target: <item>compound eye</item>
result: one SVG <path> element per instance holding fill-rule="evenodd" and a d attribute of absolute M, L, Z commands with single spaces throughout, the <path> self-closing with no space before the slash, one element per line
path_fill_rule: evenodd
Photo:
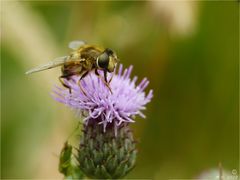
<path fill-rule="evenodd" d="M 109 62 L 109 58 L 108 54 L 104 52 L 104 53 L 101 54 L 97 59 L 97 64 L 100 68 L 107 69 L 108 67 Z"/>

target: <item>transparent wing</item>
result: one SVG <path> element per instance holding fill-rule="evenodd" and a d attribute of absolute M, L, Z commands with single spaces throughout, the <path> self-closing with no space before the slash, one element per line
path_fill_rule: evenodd
<path fill-rule="evenodd" d="M 77 40 L 75 41 L 71 41 L 68 46 L 70 49 L 75 50 L 79 49 L 80 47 L 86 44 L 84 41 Z"/>
<path fill-rule="evenodd" d="M 64 63 L 68 61 L 68 56 L 62 56 L 64 57 L 60 57 L 53 60 L 49 62 L 48 63 L 37 67 L 29 70 L 29 71 L 26 72 L 26 74 L 30 74 L 41 71 L 53 68 L 59 66 L 63 65 Z"/>

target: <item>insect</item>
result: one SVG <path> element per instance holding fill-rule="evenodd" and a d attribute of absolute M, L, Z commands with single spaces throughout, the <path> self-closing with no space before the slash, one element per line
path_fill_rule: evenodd
<path fill-rule="evenodd" d="M 109 83 L 110 83 L 112 78 L 108 81 L 107 78 L 107 73 L 113 72 L 119 60 L 117 56 L 111 49 L 107 48 L 105 49 L 101 47 L 93 45 L 89 45 L 82 41 L 73 41 L 69 43 L 69 48 L 73 50 L 69 55 L 57 58 L 51 61 L 46 64 L 29 70 L 25 74 L 31 74 L 37 72 L 42 71 L 60 66 L 61 66 L 62 75 L 58 78 L 64 87 L 68 88 L 71 94 L 71 89 L 64 81 L 63 79 L 70 80 L 71 76 L 79 74 L 80 78 L 78 82 L 79 86 L 84 94 L 86 95 L 86 93 L 82 87 L 80 82 L 83 78 L 87 76 L 89 72 L 94 70 L 96 75 L 101 78 L 104 83 L 112 93 Z M 98 70 L 103 70 L 104 78 L 99 75 Z"/>

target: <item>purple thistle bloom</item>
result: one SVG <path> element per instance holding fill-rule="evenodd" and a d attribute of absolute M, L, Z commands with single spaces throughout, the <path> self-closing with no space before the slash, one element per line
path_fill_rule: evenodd
<path fill-rule="evenodd" d="M 140 83 L 141 84 L 136 85 L 137 78 L 136 76 L 132 79 L 130 79 L 130 76 L 133 66 L 131 66 L 123 71 L 123 67 L 124 66 L 120 65 L 118 72 L 114 75 L 110 85 L 112 93 L 110 91 L 102 81 L 99 77 L 98 77 L 92 72 L 80 81 L 83 88 L 86 93 L 86 96 L 82 91 L 78 84 L 79 76 L 73 76 L 71 80 L 67 81 L 66 79 L 65 83 L 71 88 L 72 92 L 70 94 L 68 89 L 57 87 L 54 90 L 54 99 L 74 109 L 78 112 L 89 112 L 85 116 L 83 121 L 86 125 L 90 120 L 95 120 L 104 127 L 104 133 L 108 124 L 113 124 L 116 132 L 118 126 L 125 123 L 130 123 L 134 122 L 133 118 L 135 115 L 139 115 L 144 118 L 146 117 L 141 111 L 145 109 L 145 105 L 149 102 L 153 96 L 153 92 L 151 89 L 147 95 L 144 91 L 149 82 L 145 77 Z M 103 76 L 102 71 L 99 75 Z"/>

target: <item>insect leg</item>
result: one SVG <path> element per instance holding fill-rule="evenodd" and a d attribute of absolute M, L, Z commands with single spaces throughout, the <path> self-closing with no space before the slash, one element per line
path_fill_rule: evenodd
<path fill-rule="evenodd" d="M 112 78 L 110 80 L 108 83 L 107 79 L 107 72 L 108 71 L 104 70 L 104 84 L 107 86 L 111 93 L 112 95 L 112 91 L 109 85 L 109 82 L 110 82 Z"/>
<path fill-rule="evenodd" d="M 96 73 L 97 71 L 97 69 L 95 69 L 95 74 L 99 77 L 109 90 L 111 93 L 112 94 L 113 94 L 111 89 L 107 81 L 106 82 L 106 77 L 104 80 L 102 76 L 101 77 L 99 73 Z M 104 70 L 104 72 L 105 72 L 105 71 Z M 105 76 L 105 75 L 104 74 L 104 76 Z"/>
<path fill-rule="evenodd" d="M 100 74 L 98 72 L 97 67 L 95 70 L 95 74 L 98 76 L 100 76 Z"/>
<path fill-rule="evenodd" d="M 80 80 L 81 80 L 90 72 L 88 71 L 87 71 L 81 76 Z"/>
<path fill-rule="evenodd" d="M 66 76 L 61 76 L 60 75 L 59 80 L 63 86 L 69 89 L 69 93 L 71 94 L 71 88 L 67 85 L 65 83 L 62 78 L 66 78 Z"/>
<path fill-rule="evenodd" d="M 88 71 L 86 71 L 80 78 L 78 82 L 78 84 L 81 90 L 86 97 L 86 93 L 83 87 L 82 86 L 80 81 L 90 72 Z"/>
<path fill-rule="evenodd" d="M 107 78 L 107 72 L 108 71 L 104 70 L 104 79 L 106 83 L 108 83 Z"/>
<path fill-rule="evenodd" d="M 108 80 L 108 84 L 110 84 L 112 80 L 114 75 L 115 75 L 115 70 L 112 74 L 112 75 L 109 81 Z"/>

